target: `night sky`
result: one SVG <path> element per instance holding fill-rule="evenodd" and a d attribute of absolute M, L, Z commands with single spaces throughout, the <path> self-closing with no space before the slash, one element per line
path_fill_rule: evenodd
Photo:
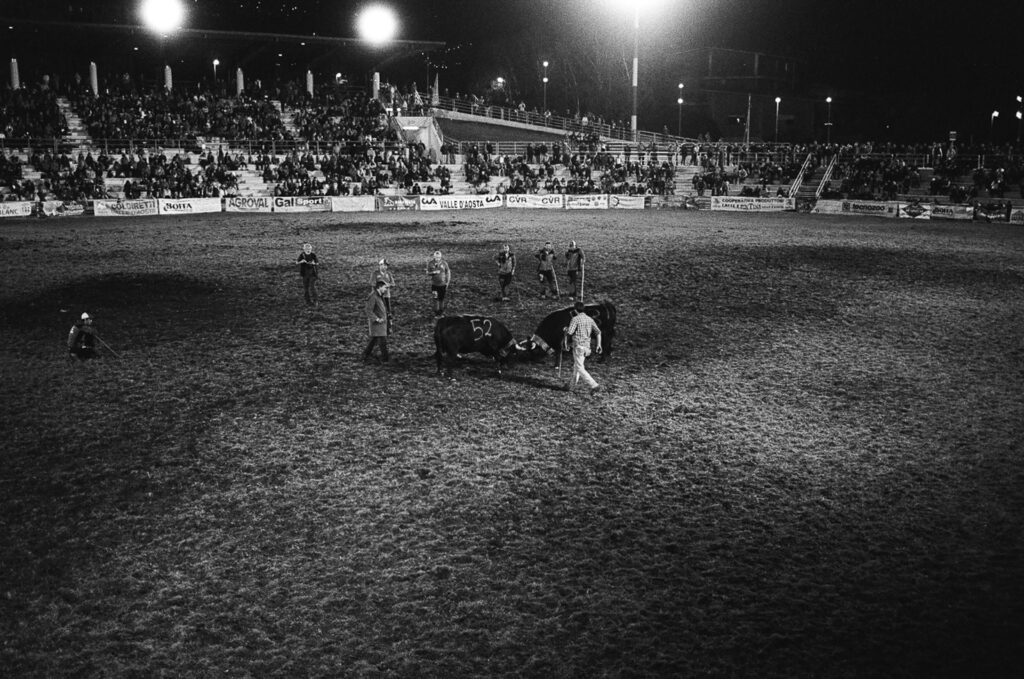
<path fill-rule="evenodd" d="M 955 125 L 966 132 L 987 132 L 991 110 L 1001 109 L 1000 124 L 1013 125 L 1017 94 L 1024 94 L 1024 64 L 1020 36 L 1024 22 L 1024 3 L 1007 1 L 971 3 L 946 1 L 840 0 L 644 0 L 641 22 L 641 84 L 643 117 L 655 122 L 672 115 L 676 83 L 687 79 L 680 53 L 707 46 L 758 51 L 799 60 L 808 90 L 835 94 L 837 108 L 842 97 L 872 96 L 891 99 L 895 118 L 904 109 L 926 128 L 934 110 L 936 130 Z M 632 5 L 612 0 L 388 0 L 400 16 L 402 40 L 446 41 L 448 50 L 425 57 L 411 56 L 390 63 L 394 79 L 423 82 L 440 72 L 443 88 L 454 92 L 479 91 L 500 74 L 521 98 L 531 101 L 538 96 L 542 60 L 551 60 L 549 94 L 551 108 L 598 108 L 616 99 L 628 84 L 632 45 Z M 366 2 L 339 0 L 187 0 L 189 28 L 263 31 L 355 37 L 354 15 Z M 0 16 L 64 18 L 70 5 L 76 21 L 136 23 L 135 1 L 4 0 Z"/>

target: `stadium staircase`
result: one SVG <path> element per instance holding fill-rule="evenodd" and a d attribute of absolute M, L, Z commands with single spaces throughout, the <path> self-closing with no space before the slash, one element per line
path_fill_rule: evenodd
<path fill-rule="evenodd" d="M 69 131 L 66 137 L 66 141 L 70 144 L 76 155 L 80 151 L 92 148 L 92 141 L 81 119 L 74 110 L 69 100 L 65 97 L 57 97 L 57 104 L 60 111 L 67 123 Z"/>

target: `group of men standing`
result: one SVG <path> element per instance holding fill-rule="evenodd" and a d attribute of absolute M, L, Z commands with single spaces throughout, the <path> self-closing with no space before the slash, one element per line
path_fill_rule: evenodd
<path fill-rule="evenodd" d="M 540 285 L 540 298 L 546 299 L 549 293 L 555 300 L 561 297 L 555 269 L 557 265 L 557 254 L 549 240 L 533 254 L 538 261 L 538 278 Z M 582 248 L 578 247 L 576 241 L 570 241 L 569 246 L 564 256 L 567 277 L 572 286 L 572 292 L 568 300 L 582 300 L 585 272 L 584 268 L 585 256 Z M 502 301 L 509 301 L 508 288 L 513 283 L 516 267 L 516 255 L 510 251 L 510 246 L 505 244 L 494 259 L 498 266 L 498 275 Z"/>
<path fill-rule="evenodd" d="M 601 353 L 601 332 L 593 319 L 585 312 L 582 300 L 585 277 L 585 254 L 575 241 L 571 241 L 564 255 L 565 272 L 573 290 L 568 298 L 575 303 L 575 314 L 564 333 L 572 340 L 574 364 L 573 376 L 566 388 L 570 391 L 582 378 L 594 392 L 599 386 L 584 368 L 584 360 L 590 353 L 591 337 L 596 336 L 597 351 Z M 363 352 L 363 361 L 374 361 L 374 349 L 379 348 L 379 362 L 385 364 L 389 362 L 388 338 L 394 331 L 394 312 L 391 291 L 395 284 L 388 260 L 382 257 L 370 279 L 371 291 L 366 299 L 364 309 L 368 325 L 369 340 Z M 451 282 L 451 269 L 440 251 L 435 251 L 427 261 L 425 271 L 430 280 L 433 313 L 436 319 L 443 316 L 448 305 L 448 288 Z M 540 298 L 547 299 L 549 292 L 555 300 L 561 297 L 555 270 L 559 258 L 549 240 L 534 253 L 540 286 Z M 311 244 L 306 243 L 296 261 L 299 266 L 307 306 L 319 306 L 317 287 L 318 261 Z M 517 258 L 506 243 L 495 256 L 502 301 L 510 301 L 509 290 L 515 280 Z"/>

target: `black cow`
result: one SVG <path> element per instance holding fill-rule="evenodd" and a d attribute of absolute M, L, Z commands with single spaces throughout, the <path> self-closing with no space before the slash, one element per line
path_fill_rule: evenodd
<path fill-rule="evenodd" d="M 446 316 L 438 319 L 435 326 L 434 336 L 436 349 L 435 357 L 439 375 L 442 371 L 442 359 L 447 358 L 448 365 L 445 372 L 450 378 L 451 372 L 450 366 L 453 358 L 463 354 L 478 352 L 486 356 L 492 357 L 496 360 L 499 376 L 509 357 L 515 355 L 522 350 L 506 326 L 500 320 L 481 315 L 464 314 L 459 316 Z"/>
<path fill-rule="evenodd" d="M 522 345 L 524 350 L 529 351 L 533 357 L 539 357 L 555 353 L 562 342 L 564 329 L 568 326 L 574 313 L 573 307 L 567 307 L 551 313 L 541 321 L 532 337 Z M 602 333 L 602 353 L 598 359 L 600 363 L 612 353 L 615 334 L 616 314 L 615 306 L 609 301 L 604 300 L 600 302 L 585 305 L 585 312 L 594 319 Z"/>

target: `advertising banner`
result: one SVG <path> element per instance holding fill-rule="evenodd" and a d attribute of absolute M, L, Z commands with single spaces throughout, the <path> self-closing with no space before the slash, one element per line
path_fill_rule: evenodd
<path fill-rule="evenodd" d="M 14 202 L 0 202 L 0 218 L 11 217 L 27 217 L 32 216 L 35 203 L 30 201 L 18 201 Z"/>
<path fill-rule="evenodd" d="M 921 219 L 930 219 L 932 212 L 932 204 L 923 204 L 918 201 L 911 201 L 911 202 L 899 204 L 897 213 L 900 218 Z"/>
<path fill-rule="evenodd" d="M 506 194 L 505 199 L 505 207 L 514 209 L 519 208 L 542 209 L 563 209 L 564 205 L 564 196 L 560 194 L 541 195 L 531 194 Z"/>
<path fill-rule="evenodd" d="M 782 211 L 791 211 L 796 209 L 795 199 L 787 197 L 769 197 L 765 198 L 736 196 L 711 196 L 711 209 L 725 211 L 773 212 Z"/>
<path fill-rule="evenodd" d="M 158 215 L 157 199 L 146 199 L 124 200 L 93 200 L 94 216 L 139 216 Z"/>
<path fill-rule="evenodd" d="M 440 196 L 420 196 L 420 209 L 429 211 L 448 210 L 463 210 L 501 208 L 504 203 L 502 195 L 492 194 L 494 195 L 462 195 Z"/>
<path fill-rule="evenodd" d="M 185 198 L 181 199 L 158 199 L 158 206 L 160 215 L 173 214 L 183 214 L 214 213 L 222 211 L 222 205 L 221 198 Z"/>
<path fill-rule="evenodd" d="M 295 196 L 293 197 L 273 197 L 273 208 L 274 212 L 292 213 L 305 212 L 320 212 L 329 211 L 331 207 L 331 202 L 329 197 L 324 196 L 302 197 Z"/>
<path fill-rule="evenodd" d="M 41 203 L 43 214 L 48 217 L 79 216 L 86 214 L 87 203 L 80 201 L 67 201 L 49 200 Z"/>
<path fill-rule="evenodd" d="M 846 200 L 842 202 L 842 210 L 844 214 L 854 214 L 874 216 L 893 218 L 897 217 L 897 212 L 898 204 L 894 203 L 874 201 L 856 201 Z"/>
<path fill-rule="evenodd" d="M 819 199 L 815 203 L 810 212 L 813 214 L 841 214 L 843 211 L 843 201 L 839 200 Z"/>
<path fill-rule="evenodd" d="M 376 208 L 376 201 L 375 197 L 371 195 L 365 196 L 339 196 L 331 197 L 331 212 L 373 212 Z"/>
<path fill-rule="evenodd" d="M 565 195 L 565 209 L 569 210 L 582 209 L 608 209 L 608 194 L 582 194 L 580 195 Z"/>
<path fill-rule="evenodd" d="M 973 219 L 973 207 L 964 205 L 933 205 L 931 209 L 931 219 L 958 220 L 964 220 L 969 221 Z"/>
<path fill-rule="evenodd" d="M 609 209 L 634 209 L 641 210 L 645 209 L 645 196 L 632 196 L 611 194 L 608 198 Z"/>
<path fill-rule="evenodd" d="M 379 211 L 408 211 L 417 210 L 419 205 L 418 197 L 414 196 L 396 196 L 376 195 L 376 209 Z"/>
<path fill-rule="evenodd" d="M 254 212 L 267 213 L 272 212 L 272 198 L 265 196 L 250 196 L 248 197 L 236 196 L 225 199 L 225 211 L 230 212 Z"/>

